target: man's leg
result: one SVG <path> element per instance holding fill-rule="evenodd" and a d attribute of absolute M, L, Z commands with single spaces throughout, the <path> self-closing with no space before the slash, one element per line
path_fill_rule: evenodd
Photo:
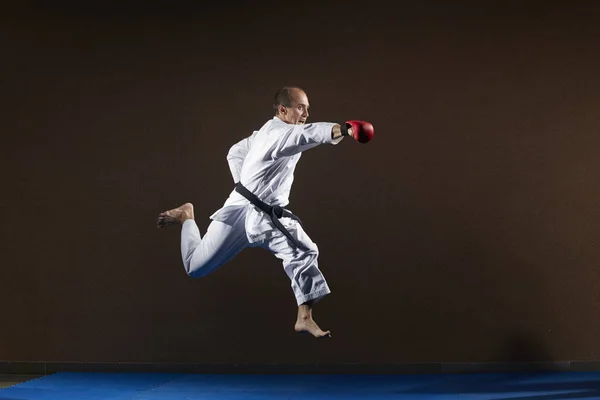
<path fill-rule="evenodd" d="M 290 232 L 301 244 L 303 248 L 298 248 L 282 233 L 278 231 L 271 238 L 266 241 L 264 246 L 283 262 L 284 270 L 291 281 L 291 285 L 298 305 L 298 313 L 296 322 L 294 327 L 296 331 L 309 333 L 316 337 L 331 337 L 331 333 L 321 329 L 313 319 L 313 305 L 331 291 L 318 267 L 318 247 L 308 236 L 298 222 L 289 218 L 283 218 L 282 222 Z"/>
<path fill-rule="evenodd" d="M 186 273 L 192 277 L 203 277 L 214 271 L 229 261 L 248 245 L 244 224 L 244 214 L 240 213 L 238 217 L 231 220 L 231 225 L 216 221 L 211 222 L 204 237 L 201 236 L 194 219 L 193 206 L 190 202 L 179 207 L 159 214 L 157 225 L 161 227 L 172 225 L 181 225 L 181 248 L 182 258 Z"/>

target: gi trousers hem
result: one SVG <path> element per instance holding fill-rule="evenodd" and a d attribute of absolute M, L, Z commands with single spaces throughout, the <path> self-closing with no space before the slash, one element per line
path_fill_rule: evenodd
<path fill-rule="evenodd" d="M 313 300 L 319 300 L 326 295 L 331 293 L 330 289 L 329 288 L 325 288 L 308 294 L 296 296 L 297 304 L 299 306 L 304 303 Z"/>

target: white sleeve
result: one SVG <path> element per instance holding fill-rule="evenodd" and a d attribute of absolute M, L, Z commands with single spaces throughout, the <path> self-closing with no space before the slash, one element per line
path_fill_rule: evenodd
<path fill-rule="evenodd" d="M 308 150 L 321 144 L 337 144 L 344 138 L 342 137 L 335 139 L 332 138 L 332 129 L 335 123 L 321 122 L 315 123 L 296 125 L 286 125 L 282 133 L 277 135 L 279 139 L 272 153 L 273 158 L 286 157 Z"/>
<path fill-rule="evenodd" d="M 243 139 L 231 147 L 227 155 L 227 160 L 234 182 L 234 183 L 238 183 L 240 179 L 240 175 L 244 160 L 250 149 L 252 141 L 257 132 L 256 130 L 252 135 L 248 137 Z"/>

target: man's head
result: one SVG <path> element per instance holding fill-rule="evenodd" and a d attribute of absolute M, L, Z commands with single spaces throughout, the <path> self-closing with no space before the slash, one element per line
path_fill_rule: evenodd
<path fill-rule="evenodd" d="M 306 93 L 301 88 L 295 87 L 283 87 L 276 92 L 273 105 L 275 111 L 275 115 L 283 121 L 289 124 L 304 124 L 309 116 L 309 103 Z"/>

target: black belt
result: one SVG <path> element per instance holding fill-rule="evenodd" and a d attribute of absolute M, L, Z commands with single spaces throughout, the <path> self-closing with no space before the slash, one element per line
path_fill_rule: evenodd
<path fill-rule="evenodd" d="M 270 216 L 272 222 L 282 233 L 298 247 L 302 246 L 281 223 L 278 219 L 285 217 L 296 219 L 302 226 L 301 220 L 293 213 L 279 206 L 271 206 L 259 199 L 256 195 L 251 192 L 240 183 L 236 183 L 235 190 L 266 214 Z"/>

